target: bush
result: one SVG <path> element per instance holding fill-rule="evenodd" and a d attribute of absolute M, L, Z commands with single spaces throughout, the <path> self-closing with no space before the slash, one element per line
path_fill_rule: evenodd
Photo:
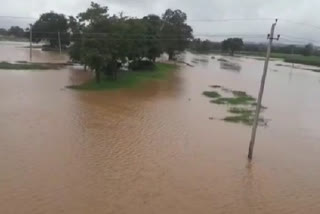
<path fill-rule="evenodd" d="M 130 69 L 134 71 L 140 70 L 138 71 L 144 71 L 148 70 L 149 71 L 155 69 L 155 65 L 152 61 L 144 60 L 140 60 L 138 61 L 134 61 L 130 63 L 129 68 Z"/>

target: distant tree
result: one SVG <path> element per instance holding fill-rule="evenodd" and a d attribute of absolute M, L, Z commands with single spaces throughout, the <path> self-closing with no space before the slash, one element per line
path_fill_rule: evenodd
<path fill-rule="evenodd" d="M 57 48 L 59 44 L 58 39 L 58 32 L 60 32 L 60 34 L 61 42 L 62 46 L 66 46 L 70 44 L 70 36 L 68 30 L 69 29 L 68 20 L 63 14 L 58 14 L 53 12 L 49 12 L 49 13 L 42 14 L 39 19 L 34 24 L 32 28 L 33 32 L 33 41 L 36 42 L 44 41 L 48 41 L 50 45 L 50 47 L 55 48 Z"/>
<path fill-rule="evenodd" d="M 206 52 L 217 51 L 221 49 L 220 46 L 221 46 L 219 42 L 215 42 L 208 40 L 202 40 L 198 38 L 199 39 L 194 39 L 190 44 L 189 48 L 194 51 L 208 53 Z"/>
<path fill-rule="evenodd" d="M 23 37 L 25 36 L 25 32 L 24 29 L 21 28 L 17 26 L 14 26 L 10 27 L 11 28 L 7 31 L 8 35 L 11 35 L 17 37 Z"/>
<path fill-rule="evenodd" d="M 8 31 L 6 29 L 2 28 L 0 28 L 0 35 L 3 35 L 4 36 L 8 34 Z"/>
<path fill-rule="evenodd" d="M 304 47 L 303 54 L 303 55 L 308 56 L 312 55 L 314 50 L 314 48 L 313 44 L 310 43 L 308 44 Z"/>
<path fill-rule="evenodd" d="M 193 35 L 192 34 L 193 30 L 187 23 L 186 25 L 187 17 L 186 13 L 185 13 L 180 10 L 173 10 L 169 9 L 162 15 L 163 26 L 161 30 L 161 34 L 162 46 L 163 47 L 165 52 L 167 52 L 169 56 L 169 60 L 173 60 L 175 55 L 176 54 L 180 52 L 185 50 L 188 46 L 189 42 L 193 39 Z"/>
<path fill-rule="evenodd" d="M 240 51 L 244 45 L 243 40 L 240 38 L 228 38 L 228 39 L 223 41 L 221 45 L 222 49 L 222 50 L 227 51 L 229 51 L 231 56 L 233 56 L 235 51 Z"/>

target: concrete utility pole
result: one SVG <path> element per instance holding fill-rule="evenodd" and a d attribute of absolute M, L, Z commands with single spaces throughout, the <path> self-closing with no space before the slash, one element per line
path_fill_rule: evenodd
<path fill-rule="evenodd" d="M 58 38 L 59 46 L 60 56 L 62 52 L 61 46 L 61 43 L 60 30 L 58 33 Z"/>
<path fill-rule="evenodd" d="M 30 62 L 32 62 L 32 24 L 30 24 L 30 52 L 29 56 L 30 58 Z"/>
<path fill-rule="evenodd" d="M 267 53 L 265 61 L 263 74 L 262 76 L 260 88 L 257 105 L 254 121 L 252 131 L 249 149 L 249 152 L 248 157 L 251 161 L 253 154 L 253 152 L 255 141 L 257 129 L 257 127 L 259 123 L 259 118 L 261 107 L 262 100 L 264 89 L 266 79 L 270 57 L 272 47 L 272 43 L 274 39 L 279 40 L 280 36 L 279 34 L 277 38 L 274 38 L 274 33 L 276 25 L 278 20 L 276 19 L 275 23 L 273 24 L 272 25 L 270 34 L 268 35 L 269 45 L 268 43 Z"/>

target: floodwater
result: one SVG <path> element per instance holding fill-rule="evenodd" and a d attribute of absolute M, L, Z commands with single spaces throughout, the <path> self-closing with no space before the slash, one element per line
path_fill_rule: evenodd
<path fill-rule="evenodd" d="M 231 89 L 244 90 L 253 95 L 257 94 L 264 61 L 248 58 L 226 58 L 238 66 L 234 71 L 208 56 L 186 54 L 183 59 L 190 63 L 195 58 L 206 59 L 195 62 L 195 67 L 183 66 L 167 81 L 149 83 L 138 89 L 102 92 L 83 92 L 64 89 L 66 85 L 83 81 L 89 76 L 79 69 L 70 67 L 57 71 L 28 72 L 24 71 L 0 71 L 0 213 L 9 214 L 47 214 L 128 213 L 132 214 L 151 213 L 160 214 L 229 213 L 244 214 L 259 213 L 297 213 L 320 214 L 320 98 L 320 75 L 309 71 L 276 65 L 277 61 L 271 61 L 263 104 L 269 108 L 262 115 L 270 120 L 268 127 L 259 128 L 253 161 L 249 163 L 246 158 L 251 128 L 245 125 L 228 123 L 218 120 L 208 120 L 209 117 L 222 118 L 227 107 L 210 104 L 209 99 L 201 95 L 211 85 L 222 85 Z M 9 57 L 12 61 L 24 59 L 14 57 L 23 55 L 24 50 L 11 46 L 0 44 L 1 57 Z M 43 55 L 39 49 L 39 60 L 51 60 L 51 55 Z M 55 55 L 52 60 L 62 57 Z M 6 56 L 2 52 L 5 45 Z"/>

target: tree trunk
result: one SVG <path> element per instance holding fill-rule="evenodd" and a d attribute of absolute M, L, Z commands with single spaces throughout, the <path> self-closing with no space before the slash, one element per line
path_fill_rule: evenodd
<path fill-rule="evenodd" d="M 95 72 L 96 76 L 95 74 L 96 78 L 96 82 L 99 83 L 100 83 L 101 78 L 100 77 L 100 70 L 96 69 Z"/>
<path fill-rule="evenodd" d="M 119 79 L 118 78 L 118 72 L 117 74 L 118 69 L 116 68 L 114 72 L 115 74 L 115 80 Z"/>
<path fill-rule="evenodd" d="M 87 70 L 87 65 L 85 63 L 84 68 L 85 73 Z"/>
<path fill-rule="evenodd" d="M 170 51 L 168 54 L 169 56 L 169 61 L 173 61 L 174 59 L 174 53 Z"/>
<path fill-rule="evenodd" d="M 231 53 L 231 56 L 234 56 L 234 50 L 232 48 L 230 55 Z"/>

